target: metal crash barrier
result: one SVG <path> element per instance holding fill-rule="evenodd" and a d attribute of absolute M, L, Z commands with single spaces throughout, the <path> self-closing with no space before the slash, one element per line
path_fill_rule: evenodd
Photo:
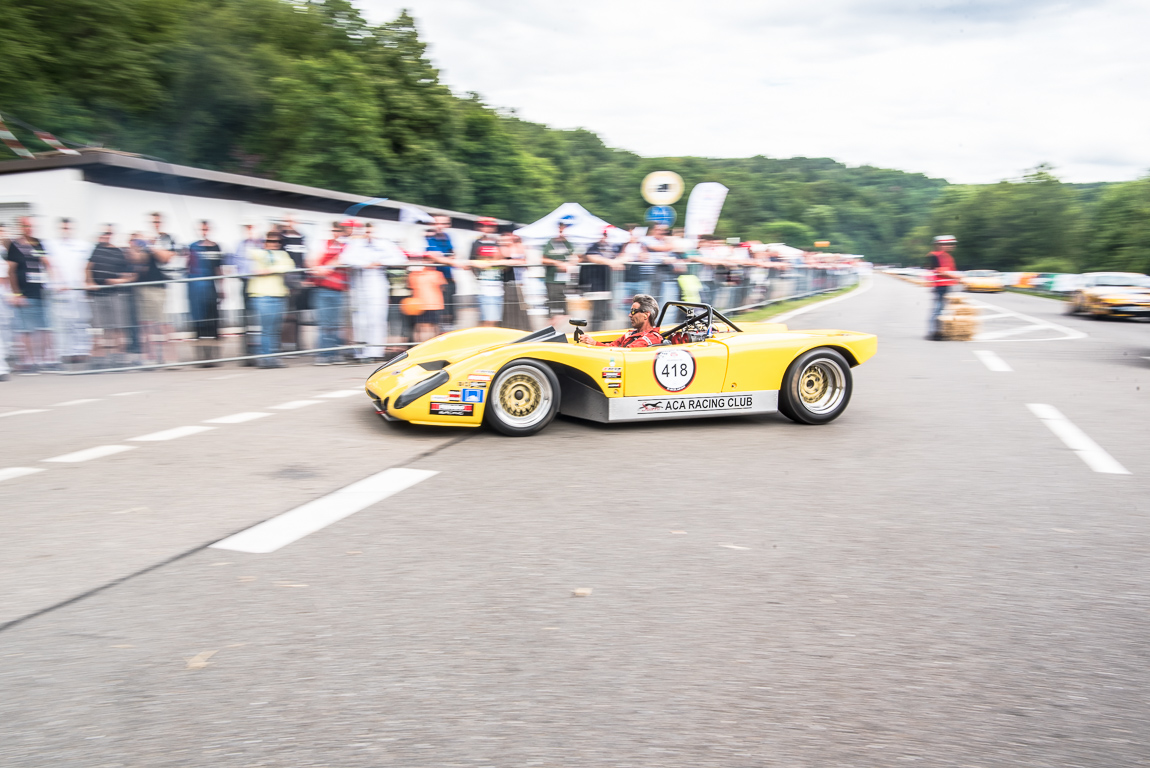
<path fill-rule="evenodd" d="M 9 356 L 22 367 L 69 374 L 219 365 L 226 363 L 279 367 L 284 359 L 305 356 L 317 364 L 364 363 L 387 358 L 406 348 L 446 331 L 485 324 L 531 331 L 571 317 L 588 319 L 591 331 L 626 326 L 632 295 L 648 293 L 662 303 L 679 300 L 708 303 L 728 315 L 857 284 L 859 275 L 853 267 L 767 266 L 754 263 L 713 266 L 681 260 L 673 263 L 613 262 L 610 266 L 585 264 L 573 268 L 562 283 L 546 283 L 541 266 L 500 267 L 500 279 L 476 279 L 470 270 L 453 269 L 453 279 L 429 295 L 417 271 L 438 269 L 433 265 L 405 265 L 368 270 L 346 267 L 348 290 L 337 291 L 315 285 L 308 269 L 285 271 L 286 296 L 255 296 L 248 290 L 255 275 L 230 275 L 51 291 L 45 304 L 49 327 L 47 350 L 36 350 L 44 359 L 30 360 L 28 338 L 9 310 L 0 321 Z"/>

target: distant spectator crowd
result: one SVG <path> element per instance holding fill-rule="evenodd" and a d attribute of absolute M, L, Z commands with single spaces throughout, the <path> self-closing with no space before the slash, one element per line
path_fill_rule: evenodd
<path fill-rule="evenodd" d="M 852 259 L 756 242 L 730 242 L 710 236 L 689 239 L 665 227 L 605 229 L 597 242 L 575 243 L 568 239 L 564 220 L 547 242 L 526 244 L 513 232 L 500 232 L 494 219 L 478 219 L 478 237 L 450 233 L 450 218 L 435 216 L 414 248 L 380 235 L 370 221 L 349 219 L 332 223 L 326 236 L 310 242 L 290 214 L 261 231 L 249 224 L 227 248 L 218 243 L 210 221 L 197 222 L 198 240 L 181 245 L 166 230 L 163 215 L 155 213 L 147 231 L 119 233 L 111 225 L 101 227 L 93 243 L 78 236 L 70 219 L 58 220 L 56 237 L 40 239 L 33 218 L 22 218 L 14 229 L 0 230 L 0 376 L 7 376 L 10 366 L 21 372 L 179 364 L 215 365 L 232 358 L 261 367 L 282 367 L 284 355 L 312 351 L 315 365 L 379 360 L 447 330 L 474 325 L 503 326 L 528 330 L 575 315 L 589 319 L 593 330 L 620 322 L 633 295 L 710 303 L 724 310 L 830 286 L 854 272 Z"/>

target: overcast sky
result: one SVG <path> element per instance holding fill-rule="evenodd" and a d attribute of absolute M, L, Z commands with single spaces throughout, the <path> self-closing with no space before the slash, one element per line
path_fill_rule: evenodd
<path fill-rule="evenodd" d="M 607 144 L 649 156 L 774 157 L 830 157 L 851 165 L 867 164 L 926 173 L 960 183 L 982 183 L 1017 177 L 1040 162 L 1051 162 L 1062 179 L 1075 182 L 1129 180 L 1150 172 L 1150 2 L 1143 0 L 823 0 L 817 3 L 771 0 L 583 0 L 574 3 L 543 0 L 356 0 L 372 23 L 390 20 L 405 6 L 411 10 L 445 82 L 458 93 L 475 90 L 492 106 L 516 109 L 523 118 L 563 128 L 584 127 L 599 133 Z"/>

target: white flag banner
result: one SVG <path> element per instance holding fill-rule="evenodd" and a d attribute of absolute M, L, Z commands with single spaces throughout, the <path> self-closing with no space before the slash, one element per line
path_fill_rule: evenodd
<path fill-rule="evenodd" d="M 688 202 L 685 221 L 685 237 L 714 234 L 728 190 L 724 185 L 716 182 L 706 182 L 695 185 L 691 192 Z"/>

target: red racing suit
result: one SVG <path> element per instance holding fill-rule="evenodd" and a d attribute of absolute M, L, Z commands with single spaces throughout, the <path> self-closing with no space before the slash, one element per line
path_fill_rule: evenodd
<path fill-rule="evenodd" d="M 653 327 L 647 331 L 632 330 L 621 337 L 607 344 L 602 344 L 592 341 L 591 343 L 596 346 L 624 347 L 629 348 L 652 346 L 662 344 L 663 340 L 658 328 Z"/>

